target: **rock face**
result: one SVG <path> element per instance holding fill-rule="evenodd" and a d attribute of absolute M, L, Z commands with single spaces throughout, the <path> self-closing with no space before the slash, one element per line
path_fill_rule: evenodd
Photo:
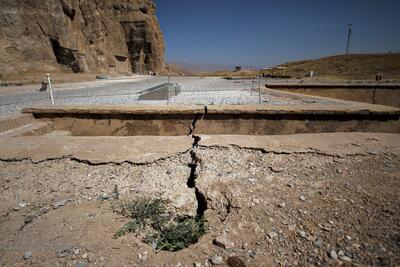
<path fill-rule="evenodd" d="M 158 21 L 155 15 L 155 5 L 152 0 L 48 0 L 44 1 L 30 0 L 0 0 L 0 75 L 5 76 L 9 74 L 26 73 L 41 71 L 70 72 L 97 72 L 120 73 L 133 72 L 142 74 L 162 71 L 164 67 L 164 42 Z"/>

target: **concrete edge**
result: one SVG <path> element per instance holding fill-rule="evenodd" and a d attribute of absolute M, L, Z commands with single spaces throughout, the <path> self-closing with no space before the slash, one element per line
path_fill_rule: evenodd
<path fill-rule="evenodd" d="M 265 86 L 272 89 L 279 88 L 303 89 L 310 88 L 317 88 L 322 89 L 326 88 L 333 89 L 331 88 L 338 89 L 342 88 L 345 89 L 350 89 L 348 88 L 355 89 L 359 88 L 362 89 L 396 89 L 396 90 L 400 89 L 400 84 L 343 84 L 337 83 L 339 84 L 309 83 L 302 83 L 288 84 L 270 83 Z"/>
<path fill-rule="evenodd" d="M 102 106 L 96 105 L 87 105 L 81 106 L 47 105 L 24 108 L 22 112 L 25 114 L 29 113 L 34 114 L 106 114 L 121 115 L 125 114 L 140 115 L 154 114 L 157 115 L 180 114 L 201 114 L 205 113 L 210 114 L 295 114 L 360 114 L 364 115 L 373 114 L 400 115 L 400 109 L 393 107 L 359 103 L 347 106 L 310 104 L 304 105 L 282 106 L 254 105 L 227 105 L 202 107 L 198 106 L 143 106 L 137 105 L 133 106 L 115 105 L 106 105 Z"/>
<path fill-rule="evenodd" d="M 221 147 L 225 148 L 232 147 L 238 147 L 244 149 L 258 150 L 265 153 L 287 154 L 296 153 L 311 153 L 335 156 L 382 154 L 388 153 L 393 154 L 400 155 L 400 134 L 374 133 L 369 133 L 353 132 L 351 133 L 338 132 L 334 133 L 326 133 L 306 134 L 286 135 L 264 136 L 216 135 L 200 135 L 201 139 L 198 145 L 201 147 Z"/>

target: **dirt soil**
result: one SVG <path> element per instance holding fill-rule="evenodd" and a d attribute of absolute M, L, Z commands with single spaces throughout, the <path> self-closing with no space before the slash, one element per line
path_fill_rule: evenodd
<path fill-rule="evenodd" d="M 388 53 L 386 54 L 358 54 L 340 55 L 325 57 L 313 60 L 308 60 L 291 62 L 280 65 L 288 67 L 289 74 L 295 77 L 301 77 L 313 70 L 317 76 L 329 77 L 333 79 L 340 78 L 354 80 L 374 80 L 377 74 L 380 73 L 383 79 L 393 79 L 400 80 L 400 53 Z"/>
<path fill-rule="evenodd" d="M 398 266 L 400 262 L 400 155 L 397 150 L 380 150 L 363 153 L 358 152 L 364 146 L 362 142 L 343 145 L 338 153 L 328 153 L 316 150 L 284 151 L 247 148 L 236 145 L 200 145 L 190 150 L 144 164 L 107 162 L 95 164 L 75 158 L 66 157 L 35 162 L 29 159 L 0 160 L 0 266 L 208 266 L 222 258 L 224 266 L 230 256 L 236 255 L 248 266 Z M 119 188 L 119 198 L 123 200 L 139 196 L 160 196 L 167 200 L 171 211 L 183 214 L 195 214 L 199 208 L 204 210 L 208 227 L 207 233 L 198 243 L 178 252 L 156 251 L 133 234 L 129 234 L 115 240 L 113 235 L 127 220 L 112 211 L 112 205 L 118 201 L 112 193 L 115 186 Z M 212 243 L 214 239 L 222 236 L 228 244 L 225 249 Z M 378 143 L 378 139 L 370 138 L 368 142 Z M 194 181 L 194 186 L 188 186 L 188 180 Z"/>

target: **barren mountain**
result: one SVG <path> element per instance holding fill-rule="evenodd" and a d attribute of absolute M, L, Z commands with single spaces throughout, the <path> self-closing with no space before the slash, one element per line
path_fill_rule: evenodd
<path fill-rule="evenodd" d="M 384 79 L 400 79 L 400 53 L 389 54 L 362 54 L 340 55 L 320 58 L 320 59 L 290 62 L 282 65 L 288 67 L 289 72 L 293 77 L 302 76 L 312 70 L 318 74 L 318 76 L 323 76 L 335 78 L 356 79 L 374 79 L 377 74 L 379 73 L 383 74 Z"/>
<path fill-rule="evenodd" d="M 155 4 L 150 0 L 50 0 L 46 1 L 26 0 L 0 0 L 0 78 L 12 74 L 19 74 L 48 71 L 58 72 L 93 73 L 97 72 L 120 73 L 133 72 L 146 73 L 150 71 L 161 72 L 164 66 L 164 42 L 158 21 L 155 15 Z"/>

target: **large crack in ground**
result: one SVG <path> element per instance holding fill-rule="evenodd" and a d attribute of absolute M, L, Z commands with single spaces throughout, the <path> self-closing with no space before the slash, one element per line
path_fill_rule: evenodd
<path fill-rule="evenodd" d="M 190 151 L 192 162 L 188 165 L 190 169 L 190 175 L 187 181 L 188 188 L 195 188 L 195 194 L 197 202 L 197 208 L 196 213 L 197 217 L 202 218 L 204 214 L 207 209 L 207 200 L 206 196 L 202 193 L 196 185 L 196 179 L 197 179 L 201 169 L 201 159 L 197 154 L 195 150 L 198 146 L 198 144 L 201 140 L 201 137 L 193 134 L 194 129 L 195 131 L 197 121 L 202 119 L 206 116 L 207 112 L 207 106 L 205 105 L 203 114 L 196 114 L 196 115 L 189 130 L 189 135 L 191 135 L 193 139 L 192 149 Z"/>
<path fill-rule="evenodd" d="M 198 187 L 196 187 L 196 179 L 197 179 L 201 169 L 201 160 L 198 156 L 194 150 L 193 149 L 190 153 L 192 158 L 192 162 L 189 164 L 190 170 L 191 168 L 189 179 L 188 177 L 187 186 L 190 188 L 194 188 L 195 190 L 195 194 L 197 202 L 197 208 L 196 213 L 198 217 L 203 217 L 205 212 L 207 209 L 207 200 L 205 195 L 200 191 Z"/>
<path fill-rule="evenodd" d="M 204 106 L 204 113 L 200 113 L 196 114 L 190 126 L 189 127 L 189 131 L 188 136 L 193 135 L 193 133 L 196 128 L 196 124 L 198 120 L 202 120 L 207 114 L 208 110 L 207 106 Z"/>

